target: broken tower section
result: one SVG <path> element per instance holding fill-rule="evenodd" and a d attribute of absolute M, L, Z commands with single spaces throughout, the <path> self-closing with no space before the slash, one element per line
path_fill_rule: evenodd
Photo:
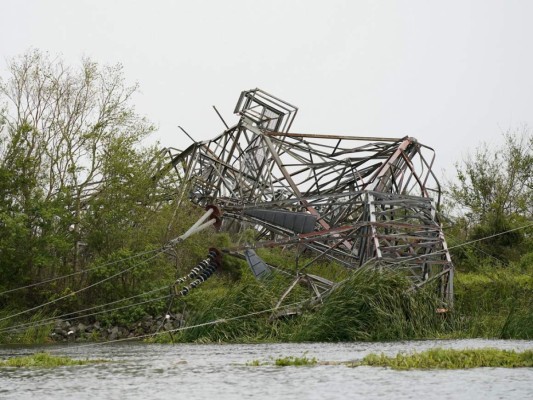
<path fill-rule="evenodd" d="M 242 92 L 236 106 L 237 122 L 211 140 L 194 143 L 186 149 L 173 155 L 171 162 L 182 181 L 182 195 L 201 205 L 216 204 L 223 212 L 223 229 L 235 231 L 252 227 L 258 230 L 257 241 L 236 250 L 244 256 L 247 249 L 267 246 L 302 247 L 316 255 L 315 259 L 329 258 L 351 269 L 370 264 L 405 271 L 417 287 L 436 280 L 444 303 L 450 306 L 453 299 L 453 267 L 437 214 L 441 198 L 441 190 L 432 168 L 435 155 L 434 150 L 411 137 L 364 137 L 290 132 L 297 111 L 296 107 L 259 89 Z M 256 265 L 264 276 L 265 270 L 255 261 Z"/>

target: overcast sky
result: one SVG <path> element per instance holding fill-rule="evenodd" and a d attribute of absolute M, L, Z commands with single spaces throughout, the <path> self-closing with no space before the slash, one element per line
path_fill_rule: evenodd
<path fill-rule="evenodd" d="M 153 139 L 165 146 L 183 148 L 191 143 L 176 127 L 181 125 L 198 140 L 210 139 L 224 129 L 211 106 L 215 104 L 229 123 L 237 121 L 232 113 L 240 91 L 258 87 L 300 107 L 292 131 L 367 136 L 412 136 L 437 150 L 437 176 L 445 169 L 450 174 L 456 161 L 482 141 L 500 144 L 502 131 L 515 128 L 525 123 L 533 127 L 533 1 L 429 1 L 309 1 L 246 0 L 200 1 L 74 1 L 0 0 L 0 37 L 1 73 L 5 74 L 5 60 L 35 48 L 62 55 L 71 64 L 79 65 L 83 55 L 103 64 L 123 63 L 129 82 L 139 82 L 142 92 L 134 99 L 137 110 L 160 127 Z"/>

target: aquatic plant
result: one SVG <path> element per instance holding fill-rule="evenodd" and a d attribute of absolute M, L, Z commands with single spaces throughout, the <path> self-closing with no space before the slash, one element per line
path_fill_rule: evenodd
<path fill-rule="evenodd" d="M 274 359 L 270 358 L 270 361 L 263 362 L 257 359 L 251 361 L 246 363 L 245 365 L 254 367 L 270 365 L 279 366 L 310 366 L 315 365 L 319 362 L 315 357 L 311 358 L 307 357 L 305 354 L 301 357 L 292 356 L 280 357 Z"/>
<path fill-rule="evenodd" d="M 245 364 L 247 366 L 252 366 L 256 367 L 258 366 L 265 365 L 265 363 L 262 363 L 260 360 L 256 359 L 251 361 L 250 361 Z"/>
<path fill-rule="evenodd" d="M 480 349 L 469 349 L 461 350 L 436 348 L 422 352 L 409 354 L 399 353 L 394 357 L 390 357 L 383 354 L 370 354 L 364 357 L 362 361 L 354 364 L 354 366 L 359 366 L 363 365 L 370 366 L 387 367 L 398 370 L 419 369 L 460 369 L 486 367 L 503 367 L 507 368 L 526 367 L 533 367 L 533 350 L 528 350 L 520 352 L 490 348 Z"/>
<path fill-rule="evenodd" d="M 287 357 L 277 358 L 274 361 L 274 365 L 279 366 L 308 366 L 317 364 L 317 359 L 313 357 L 314 358 L 309 358 L 305 356 L 302 357 L 288 356 Z"/>
<path fill-rule="evenodd" d="M 62 366 L 83 365 L 93 363 L 97 363 L 106 362 L 106 360 L 80 360 L 62 356 L 55 356 L 48 353 L 36 353 L 28 356 L 14 357 L 4 360 L 0 360 L 0 367 L 57 367 Z"/>

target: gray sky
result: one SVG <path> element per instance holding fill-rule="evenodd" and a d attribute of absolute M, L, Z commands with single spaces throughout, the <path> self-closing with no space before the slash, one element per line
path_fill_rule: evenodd
<path fill-rule="evenodd" d="M 450 174 L 456 161 L 482 141 L 501 143 L 501 132 L 525 123 L 533 127 L 533 1 L 429 1 L 288 1 L 269 0 L 265 1 L 110 1 L 32 1 L 0 0 L 0 55 L 4 60 L 20 54 L 32 47 L 62 55 L 69 63 L 79 65 L 82 55 L 104 64 L 123 63 L 129 81 L 141 83 L 141 93 L 134 100 L 138 111 L 160 126 L 154 138 L 166 146 L 184 148 L 191 143 L 176 127 L 181 124 L 198 140 L 211 138 L 223 130 L 223 126 L 211 107 L 215 104 L 229 123 L 237 121 L 232 112 L 241 90 L 258 87 L 300 107 L 292 130 L 296 132 L 329 133 L 362 136 L 414 136 L 437 151 L 437 175 L 441 178 L 444 167 Z M 2 59 L 1 72 L 5 73 L 5 63 Z"/>

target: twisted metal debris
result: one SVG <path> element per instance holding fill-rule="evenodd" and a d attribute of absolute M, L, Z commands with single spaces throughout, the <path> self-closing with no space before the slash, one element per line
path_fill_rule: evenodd
<path fill-rule="evenodd" d="M 296 247 L 300 252 L 304 249 L 315 256 L 311 263 L 327 258 L 354 270 L 368 264 L 402 270 L 409 274 L 415 288 L 436 280 L 444 304 L 451 306 L 453 299 L 453 267 L 437 213 L 441 198 L 441 190 L 432 168 L 435 157 L 434 150 L 411 137 L 385 138 L 299 133 L 289 132 L 298 108 L 259 89 L 241 92 L 234 113 L 240 116 L 238 122 L 213 139 L 194 143 L 183 151 L 172 155 L 171 163 L 181 180 L 182 196 L 202 206 L 214 204 L 223 211 L 222 229 L 237 231 L 253 226 L 258 232 L 256 242 L 232 250 L 232 254 L 246 258 L 258 278 L 269 272 L 270 267 L 255 254 L 254 248 L 279 246 Z M 290 289 L 300 281 L 308 282 L 317 299 L 335 283 L 318 276 L 300 273 Z"/>

